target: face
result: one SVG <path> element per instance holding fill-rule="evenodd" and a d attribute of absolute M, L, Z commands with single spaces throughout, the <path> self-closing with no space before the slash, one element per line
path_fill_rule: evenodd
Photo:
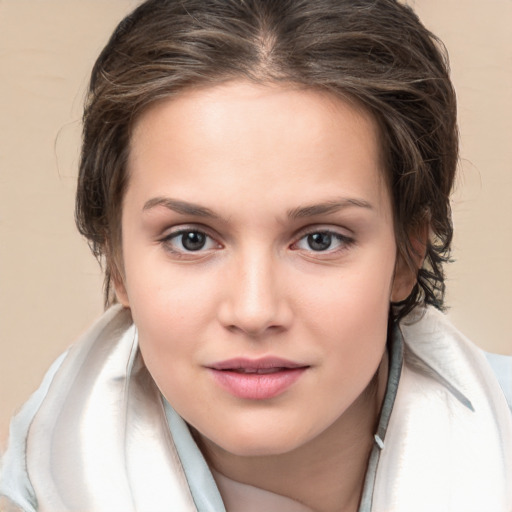
<path fill-rule="evenodd" d="M 395 274 L 396 249 L 389 193 L 383 179 L 376 124 L 363 110 L 324 93 L 287 87 L 231 83 L 185 93 L 178 98 L 157 103 L 141 116 L 133 131 L 128 168 L 129 182 L 123 205 L 122 224 L 123 281 L 115 287 L 122 303 L 131 308 L 144 360 L 160 390 L 179 414 L 210 442 L 231 453 L 241 455 L 281 454 L 309 443 L 338 422 L 368 386 L 385 353 L 389 303 L 404 293 Z"/>

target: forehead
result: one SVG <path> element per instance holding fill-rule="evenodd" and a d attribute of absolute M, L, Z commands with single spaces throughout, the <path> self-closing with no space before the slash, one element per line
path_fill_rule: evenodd
<path fill-rule="evenodd" d="M 372 116 L 355 102 L 339 98 L 326 92 L 284 85 L 257 85 L 244 82 L 231 82 L 222 85 L 186 91 L 175 98 L 163 100 L 151 106 L 138 118 L 133 130 L 128 164 L 129 182 L 141 195 L 170 194 L 188 200 L 203 198 L 209 203 L 208 193 L 215 192 L 219 204 L 227 193 L 252 187 L 253 195 L 262 194 L 282 202 L 286 197 L 306 201 L 316 195 L 328 195 L 333 186 L 351 196 L 381 194 L 385 188 L 378 127 Z"/>
<path fill-rule="evenodd" d="M 253 127 L 248 122 L 258 123 L 262 126 L 279 123 L 287 125 L 287 130 L 282 134 L 300 139 L 302 135 L 313 136 L 326 129 L 334 132 L 333 128 L 341 116 L 356 129 L 368 130 L 368 139 L 372 138 L 380 144 L 380 130 L 372 114 L 355 98 L 350 96 L 342 97 L 327 91 L 291 83 L 279 84 L 272 83 L 258 84 L 241 80 L 236 80 L 210 86 L 199 86 L 186 89 L 175 96 L 154 102 L 137 117 L 132 130 L 131 145 L 133 151 L 133 139 L 142 139 L 146 136 L 155 137 L 155 130 L 150 134 L 147 127 L 167 116 L 167 125 L 171 127 L 171 115 L 181 128 L 172 134 L 176 144 L 184 141 L 192 133 L 199 136 L 209 131 L 208 135 L 221 134 L 223 126 L 230 125 L 233 129 L 242 133 Z M 294 116 L 294 124 L 288 124 L 291 112 Z M 170 135 L 162 132 L 162 136 Z"/>

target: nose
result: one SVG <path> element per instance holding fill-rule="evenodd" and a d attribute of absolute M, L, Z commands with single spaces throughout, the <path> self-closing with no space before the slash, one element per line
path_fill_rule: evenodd
<path fill-rule="evenodd" d="M 282 331 L 289 328 L 292 318 L 292 311 L 286 287 L 283 270 L 270 254 L 253 254 L 242 256 L 231 262 L 232 268 L 226 273 L 224 283 L 225 290 L 224 299 L 219 309 L 219 321 L 227 328 L 232 331 L 241 332 L 253 338 L 263 336 L 268 333 Z"/>

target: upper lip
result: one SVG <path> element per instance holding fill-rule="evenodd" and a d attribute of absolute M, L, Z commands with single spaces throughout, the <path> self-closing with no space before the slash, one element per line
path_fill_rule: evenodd
<path fill-rule="evenodd" d="M 210 368 L 217 370 L 255 370 L 279 368 L 288 369 L 303 368 L 309 366 L 304 364 L 276 357 L 265 357 L 256 359 L 242 358 L 235 358 L 217 362 L 207 366 Z"/>

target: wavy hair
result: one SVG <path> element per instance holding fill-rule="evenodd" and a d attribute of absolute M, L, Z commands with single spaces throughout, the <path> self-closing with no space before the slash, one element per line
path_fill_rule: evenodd
<path fill-rule="evenodd" d="M 394 317 L 399 318 L 419 304 L 431 304 L 442 309 L 445 290 L 443 264 L 448 260 L 452 236 L 452 225 L 449 199 L 458 158 L 458 141 L 455 94 L 450 79 L 446 52 L 441 42 L 423 26 L 412 9 L 394 0 L 148 0 L 119 24 L 93 67 L 83 118 L 83 139 L 76 202 L 76 220 L 79 231 L 86 237 L 95 256 L 105 264 L 105 299 L 107 304 L 114 300 L 110 282 L 122 269 L 121 240 L 121 215 L 123 196 L 129 179 L 126 169 L 131 131 L 138 116 L 151 104 L 163 98 L 170 98 L 191 87 L 212 85 L 235 79 L 244 79 L 258 83 L 293 83 L 355 100 L 372 114 L 378 124 L 387 180 L 392 198 L 396 239 L 399 255 L 417 275 L 417 283 L 409 297 L 393 308 Z M 426 225 L 429 229 L 423 263 L 419 271 L 416 237 Z"/>

